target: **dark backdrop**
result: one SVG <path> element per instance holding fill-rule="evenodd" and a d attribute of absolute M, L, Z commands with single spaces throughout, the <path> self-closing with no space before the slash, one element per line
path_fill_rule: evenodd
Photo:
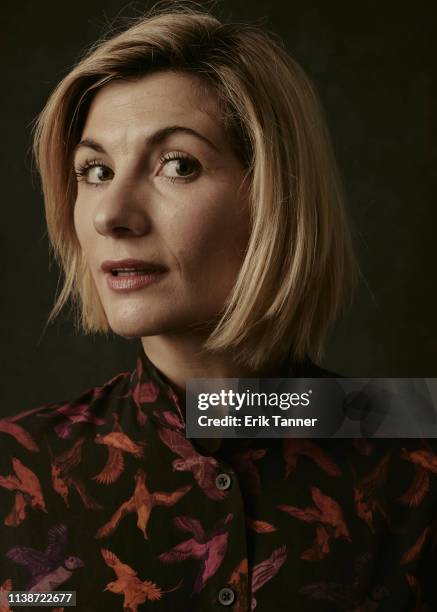
<path fill-rule="evenodd" d="M 437 377 L 436 198 L 431 178 L 436 156 L 431 136 L 434 117 L 432 82 L 437 55 L 433 41 L 435 14 L 431 2 L 327 2 L 323 0 L 251 0 L 229 0 L 218 3 L 217 13 L 232 18 L 260 21 L 284 37 L 292 54 L 309 73 L 318 88 L 328 118 L 357 233 L 356 246 L 365 278 L 352 309 L 331 331 L 324 367 L 354 377 L 395 376 L 404 377 Z M 55 85 L 74 63 L 82 49 L 96 39 L 115 19 L 137 16 L 147 4 L 140 2 L 77 0 L 71 3 L 26 1 L 2 5 L 3 23 L 1 34 L 2 88 L 2 221 L 1 225 L 2 267 L 2 414 L 8 414 L 46 402 L 73 398 L 86 389 L 133 365 L 138 344 L 115 338 L 75 336 L 72 317 L 67 314 L 45 329 L 46 320 L 54 300 L 59 276 L 54 263 L 49 271 L 49 255 L 42 201 L 37 181 L 31 176 L 30 125 Z"/>

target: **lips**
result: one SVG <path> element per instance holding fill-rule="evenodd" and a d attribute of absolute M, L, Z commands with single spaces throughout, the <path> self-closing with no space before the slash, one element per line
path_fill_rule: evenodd
<path fill-rule="evenodd" d="M 143 272 L 145 274 L 164 272 L 168 270 L 168 268 L 159 262 L 154 261 L 150 261 L 128 258 L 129 259 L 117 260 L 105 260 L 101 265 L 101 270 L 106 273 L 110 273 L 114 276 L 121 276 Z"/>

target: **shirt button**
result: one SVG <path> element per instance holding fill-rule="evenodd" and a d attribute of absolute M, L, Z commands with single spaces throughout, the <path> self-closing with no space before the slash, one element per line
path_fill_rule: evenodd
<path fill-rule="evenodd" d="M 220 590 L 218 594 L 218 599 L 220 603 L 224 606 L 231 606 L 235 599 L 235 595 L 233 590 L 229 587 L 225 587 L 221 589 Z"/>
<path fill-rule="evenodd" d="M 231 484 L 231 477 L 226 473 L 221 473 L 216 476 L 215 482 L 216 486 L 219 490 L 226 490 L 230 488 Z"/>

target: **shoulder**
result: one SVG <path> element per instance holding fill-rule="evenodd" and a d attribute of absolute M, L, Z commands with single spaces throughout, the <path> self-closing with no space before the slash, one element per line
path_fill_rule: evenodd
<path fill-rule="evenodd" d="M 113 406 L 113 401 L 123 397 L 123 393 L 129 385 L 131 373 L 127 372 L 122 372 L 110 378 L 102 384 L 87 389 L 75 397 L 51 402 L 23 410 L 13 415 L 0 419 L 0 443 L 3 449 L 7 448 L 12 452 L 17 453 L 21 450 L 31 452 L 39 452 L 41 436 L 63 438 L 69 438 L 75 428 L 82 429 L 85 423 L 101 423 L 103 418 L 95 419 L 98 412 L 100 417 L 104 417 L 106 410 Z M 8 453 L 2 452 L 3 457 Z"/>

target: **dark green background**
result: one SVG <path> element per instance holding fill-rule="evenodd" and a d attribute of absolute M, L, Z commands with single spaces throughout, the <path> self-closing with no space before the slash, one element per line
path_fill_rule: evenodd
<path fill-rule="evenodd" d="M 431 178 L 435 167 L 433 78 L 437 54 L 435 46 L 435 10 L 431 2 L 398 2 L 254 1 L 219 2 L 215 12 L 226 17 L 260 22 L 284 37 L 292 54 L 310 74 L 318 89 L 328 118 L 357 233 L 356 246 L 365 278 L 353 307 L 331 333 L 323 366 L 345 375 L 360 377 L 437 377 L 437 306 L 436 243 L 437 222 L 435 188 Z M 58 276 L 54 263 L 49 271 L 48 243 L 38 182 L 31 174 L 30 125 L 54 86 L 73 64 L 84 47 L 96 39 L 116 19 L 138 15 L 147 4 L 140 2 L 76 0 L 72 3 L 26 1 L 2 5 L 1 57 L 2 61 L 2 220 L 1 227 L 2 263 L 2 413 L 7 414 L 43 403 L 76 397 L 84 390 L 133 365 L 137 344 L 117 338 L 75 336 L 72 320 L 68 315 L 44 329 L 54 299 Z"/>

